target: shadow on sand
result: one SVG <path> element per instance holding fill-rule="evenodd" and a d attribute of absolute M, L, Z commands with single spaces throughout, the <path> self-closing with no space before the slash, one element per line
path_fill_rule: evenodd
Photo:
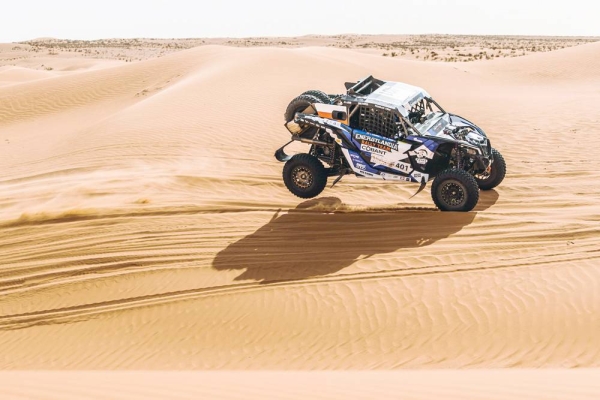
<path fill-rule="evenodd" d="M 401 209 L 378 211 L 348 211 L 338 198 L 320 198 L 306 201 L 284 214 L 277 212 L 269 222 L 255 232 L 230 245 L 217 254 L 213 262 L 213 267 L 218 270 L 243 270 L 236 280 L 252 279 L 264 283 L 297 280 L 334 273 L 350 265 L 358 259 L 409 248 L 424 247 L 458 232 L 473 221 L 477 213 L 491 207 L 498 200 L 498 194 L 494 190 L 480 193 L 480 201 L 475 211 L 467 213 L 445 212 L 430 210 Z"/>

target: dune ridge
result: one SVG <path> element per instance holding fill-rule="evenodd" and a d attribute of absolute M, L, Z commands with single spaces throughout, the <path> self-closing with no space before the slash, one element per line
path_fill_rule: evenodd
<path fill-rule="evenodd" d="M 600 178 L 593 150 L 600 145 L 598 105 L 598 42 L 553 52 L 479 63 L 435 63 L 387 58 L 355 51 L 316 47 L 292 49 L 204 46 L 145 61 L 73 71 L 53 71 L 0 85 L 0 347 L 4 369 L 384 369 L 397 368 L 600 367 L 599 342 L 600 190 L 594 183 Z M 309 88 L 341 93 L 344 83 L 369 74 L 423 86 L 446 108 L 479 123 L 507 160 L 509 171 L 505 181 L 496 191 L 484 192 L 474 213 L 452 214 L 436 212 L 427 190 L 411 198 L 417 187 L 347 178 L 315 200 L 301 201 L 287 192 L 281 180 L 281 165 L 273 159 L 273 151 L 288 140 L 281 116 L 290 99 Z"/>

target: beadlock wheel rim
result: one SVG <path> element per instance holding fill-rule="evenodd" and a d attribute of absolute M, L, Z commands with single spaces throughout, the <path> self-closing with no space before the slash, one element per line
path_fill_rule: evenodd
<path fill-rule="evenodd" d="M 474 175 L 475 178 L 480 180 L 483 181 L 487 180 L 491 178 L 492 172 L 493 164 L 490 164 L 486 170 L 480 173 Z"/>
<path fill-rule="evenodd" d="M 292 177 L 295 185 L 300 188 L 305 189 L 309 188 L 312 184 L 313 180 L 313 176 L 310 170 L 305 167 L 295 167 L 292 172 Z"/>
<path fill-rule="evenodd" d="M 453 207 L 457 207 L 461 206 L 465 204 L 467 199 L 466 188 L 460 182 L 456 181 L 450 181 L 443 183 L 440 189 L 440 194 L 443 201 L 447 204 Z"/>
<path fill-rule="evenodd" d="M 491 178 L 492 171 L 490 167 L 489 171 L 485 171 L 474 175 L 475 178 L 480 180 L 483 181 L 487 180 Z"/>

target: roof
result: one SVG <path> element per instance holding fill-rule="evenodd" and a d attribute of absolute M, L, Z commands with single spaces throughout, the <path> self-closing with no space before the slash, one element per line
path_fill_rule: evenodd
<path fill-rule="evenodd" d="M 366 96 L 366 100 L 369 102 L 393 108 L 398 108 L 401 114 L 406 117 L 409 111 L 414 104 L 425 97 L 429 99 L 430 95 L 422 88 L 398 82 L 390 82 L 388 81 L 370 94 Z"/>

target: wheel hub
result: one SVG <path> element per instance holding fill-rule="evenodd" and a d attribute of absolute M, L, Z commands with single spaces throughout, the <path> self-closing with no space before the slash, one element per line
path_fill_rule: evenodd
<path fill-rule="evenodd" d="M 443 184 L 441 188 L 441 197 L 443 201 L 452 206 L 460 206 L 464 204 L 466 199 L 465 189 L 463 185 L 458 182 L 454 181 L 450 181 Z"/>
<path fill-rule="evenodd" d="M 295 184 L 299 187 L 303 189 L 309 188 L 312 184 L 313 180 L 313 176 L 311 172 L 307 168 L 303 167 L 296 167 L 292 172 L 292 177 Z"/>

